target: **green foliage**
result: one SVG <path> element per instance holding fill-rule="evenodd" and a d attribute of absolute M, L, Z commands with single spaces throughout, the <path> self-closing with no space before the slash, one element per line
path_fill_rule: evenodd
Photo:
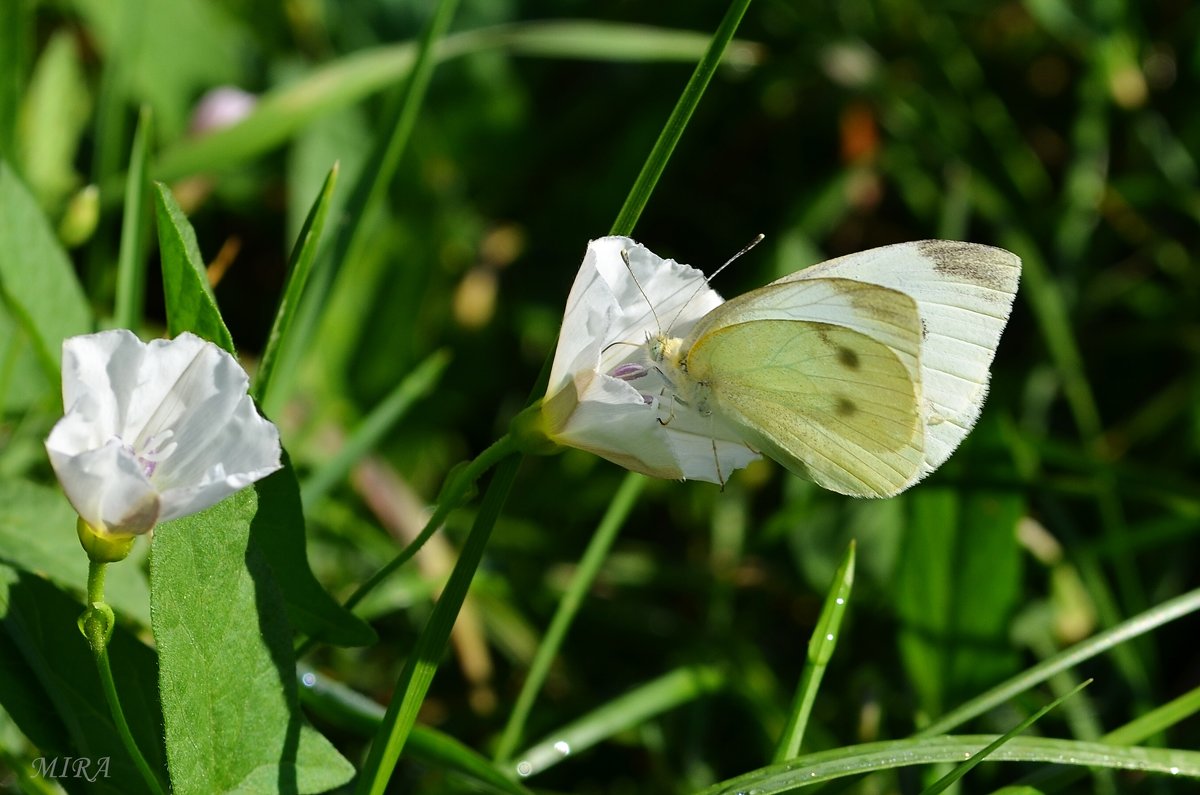
<path fill-rule="evenodd" d="M 291 650 L 291 634 L 279 585 L 280 575 L 254 541 L 259 503 L 256 489 L 247 489 L 206 511 L 158 526 L 151 562 L 152 617 L 159 664 L 166 743 L 174 791 L 179 793 L 270 792 L 320 793 L 346 782 L 354 774 L 351 766 L 300 715 Z"/>
<path fill-rule="evenodd" d="M 376 641 L 375 632 L 370 626 L 343 608 L 324 591 L 311 572 L 305 554 L 305 526 L 298 483 L 285 452 L 284 467 L 256 484 L 253 488 L 257 495 L 257 511 L 250 526 L 252 542 L 269 566 L 286 605 L 290 624 L 293 629 L 317 640 L 338 645 L 353 646 L 370 645 Z"/>
<path fill-rule="evenodd" d="M 217 344 L 229 352 L 234 353 L 232 337 L 219 312 L 192 226 L 165 184 L 156 182 L 155 202 L 168 327 L 172 337 L 187 330 Z"/>
<path fill-rule="evenodd" d="M 78 780 L 65 783 L 71 790 L 126 795 L 145 792 L 146 788 L 121 744 L 100 692 L 100 683 L 84 638 L 74 626 L 82 606 L 34 574 L 0 564 L 0 700 L 16 725 L 38 746 L 44 758 L 81 757 L 89 759 L 94 774 L 102 759 L 109 759 L 109 775 L 92 782 Z M 154 768 L 165 771 L 155 657 L 151 650 L 119 626 L 108 646 L 126 715 L 142 753 Z"/>
<path fill-rule="evenodd" d="M 942 714 L 949 706 L 1016 671 L 1017 657 L 1008 647 L 1009 627 L 1020 601 L 1022 558 L 1015 529 L 1025 507 L 1019 495 L 977 493 L 961 494 L 932 486 L 914 492 L 908 499 L 911 508 L 896 573 L 896 612 L 901 624 L 898 638 L 902 659 L 918 694 L 920 707 L 930 716 Z"/>
<path fill-rule="evenodd" d="M 61 342 L 65 337 L 90 331 L 91 314 L 68 257 L 56 240 L 49 223 L 20 179 L 6 163 L 0 163 L 0 293 L 10 317 L 14 318 L 28 336 L 51 381 L 56 381 L 61 353 Z"/>
<path fill-rule="evenodd" d="M 1193 792 L 1200 744 L 1190 624 L 1200 607 L 1196 538 L 1200 528 L 1200 360 L 1197 356 L 1200 230 L 1200 16 L 1188 3 L 812 4 L 760 0 L 750 5 L 722 61 L 685 90 L 730 4 L 462 4 L 425 62 L 426 89 L 402 103 L 435 3 L 8 2 L 0 4 L 0 707 L 0 777 L 37 791 L 138 793 L 146 788 L 118 740 L 76 623 L 87 573 L 70 510 L 46 463 L 42 442 L 59 413 L 59 350 L 65 337 L 116 324 L 150 338 L 190 330 L 238 352 L 289 453 L 287 468 L 207 513 L 155 529 L 152 582 L 146 575 L 148 539 L 109 571 L 106 597 L 119 619 L 111 659 L 130 724 L 150 763 L 176 792 L 345 790 L 350 761 L 396 792 L 782 792 L 838 778 L 846 791 L 918 792 L 1089 676 L 1096 682 L 956 782 L 958 793 Z M 764 463 L 735 474 L 726 488 L 645 480 L 577 450 L 488 468 L 511 450 L 490 448 L 537 389 L 586 240 L 603 234 L 624 204 L 619 225 L 659 252 L 711 271 L 761 230 L 768 238 L 713 283 L 728 297 L 828 257 L 900 240 L 943 237 L 1007 246 L 1025 262 L 1018 305 L 1000 346 L 986 408 L 968 442 L 930 479 L 891 502 L 847 502 Z M 849 542 L 856 542 L 855 587 L 821 677 L 803 671 Z M 258 102 L 240 122 L 201 134 L 187 129 L 201 95 L 224 84 L 254 92 Z M 56 234 L 66 201 L 88 183 L 99 186 L 99 226 L 69 254 Z M 95 785 L 33 776 L 33 759 L 110 754 L 112 777 Z M 764 767 L 798 725 L 804 727 L 802 755 Z M 295 692 L 295 648 L 320 682 Z M 155 205 L 157 253 L 146 227 Z"/>

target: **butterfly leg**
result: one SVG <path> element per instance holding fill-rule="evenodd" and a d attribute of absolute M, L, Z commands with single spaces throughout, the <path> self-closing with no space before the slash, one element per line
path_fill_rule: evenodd
<path fill-rule="evenodd" d="M 721 492 L 723 492 L 727 481 L 722 473 L 716 446 L 716 439 L 712 437 L 711 441 L 715 468 L 719 483 Z"/>

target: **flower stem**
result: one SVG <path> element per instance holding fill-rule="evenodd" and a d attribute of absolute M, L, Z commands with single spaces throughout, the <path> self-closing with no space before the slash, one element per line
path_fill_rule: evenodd
<path fill-rule="evenodd" d="M 114 622 L 113 611 L 104 601 L 104 586 L 107 563 L 93 561 L 89 563 L 87 594 L 88 598 L 88 607 L 81 618 L 80 624 L 94 658 L 104 694 L 109 706 L 119 736 L 151 792 L 155 795 L 165 795 L 165 790 L 138 747 L 133 737 L 120 703 L 107 652 L 107 645 L 112 633 Z"/>

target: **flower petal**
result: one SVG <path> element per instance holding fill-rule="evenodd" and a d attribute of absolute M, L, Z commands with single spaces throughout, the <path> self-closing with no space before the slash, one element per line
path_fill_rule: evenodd
<path fill-rule="evenodd" d="M 141 443 L 171 431 L 170 441 L 176 445 L 172 453 L 162 460 L 152 479 L 165 496 L 164 520 L 202 509 L 280 467 L 280 446 L 277 428 L 259 415 L 247 393 L 248 377 L 234 358 L 225 351 L 190 334 L 184 334 L 171 341 L 154 341 L 146 361 L 159 361 L 157 377 L 167 380 L 171 386 L 138 434 Z M 197 503 L 193 496 L 177 501 L 175 494 L 208 494 Z M 239 476 L 257 473 L 257 477 L 245 481 Z"/>
<path fill-rule="evenodd" d="M 158 520 L 160 511 L 159 496 L 143 472 L 141 466 L 121 441 L 115 438 L 99 448 L 77 453 L 67 452 L 60 444 L 64 437 L 59 427 L 77 420 L 69 415 L 59 422 L 52 431 L 46 443 L 52 465 L 72 505 L 81 518 L 98 531 L 114 534 L 138 534 L 148 532 Z"/>
<path fill-rule="evenodd" d="M 202 510 L 280 467 L 281 450 L 277 428 L 259 415 L 247 392 L 248 378 L 231 354 L 191 334 L 144 344 L 128 330 L 115 330 L 73 338 L 64 343 L 64 402 L 68 410 L 46 439 L 46 447 L 61 484 L 80 516 L 97 531 L 113 533 L 146 533 L 155 523 Z"/>
<path fill-rule="evenodd" d="M 568 299 L 550 379 L 548 394 L 556 393 L 574 373 L 589 369 L 607 372 L 630 356 L 630 346 L 642 346 L 649 336 L 669 331 L 674 336 L 684 335 L 696 321 L 722 302 L 721 296 L 711 289 L 700 271 L 672 260 L 664 260 L 630 238 L 611 236 L 591 241 Z"/>
<path fill-rule="evenodd" d="M 221 426 L 210 428 L 211 436 L 199 455 L 192 456 L 183 465 L 190 478 L 177 480 L 182 485 L 165 488 L 162 493 L 164 521 L 204 510 L 233 493 L 281 468 L 281 448 L 277 427 L 259 415 L 250 396 L 243 394 L 242 398 Z M 182 450 L 183 444 L 163 464 L 164 468 Z"/>
<path fill-rule="evenodd" d="M 138 385 L 145 346 L 133 333 L 125 329 L 115 329 L 98 333 L 67 338 L 63 344 L 62 373 L 63 404 L 67 415 L 77 415 L 82 421 L 63 431 L 59 443 L 74 452 L 98 448 L 114 437 L 121 437 L 132 394 Z"/>

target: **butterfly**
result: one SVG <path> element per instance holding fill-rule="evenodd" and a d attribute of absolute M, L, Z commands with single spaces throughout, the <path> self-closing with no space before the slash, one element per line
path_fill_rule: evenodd
<path fill-rule="evenodd" d="M 671 402 L 710 419 L 793 472 L 836 492 L 859 497 L 889 497 L 909 488 L 943 463 L 973 427 L 986 397 L 992 361 L 1019 284 L 1020 258 L 1002 249 L 971 243 L 931 240 L 885 246 L 817 264 L 716 306 L 698 319 L 681 338 L 659 331 L 647 340 L 646 356 L 669 385 Z"/>

